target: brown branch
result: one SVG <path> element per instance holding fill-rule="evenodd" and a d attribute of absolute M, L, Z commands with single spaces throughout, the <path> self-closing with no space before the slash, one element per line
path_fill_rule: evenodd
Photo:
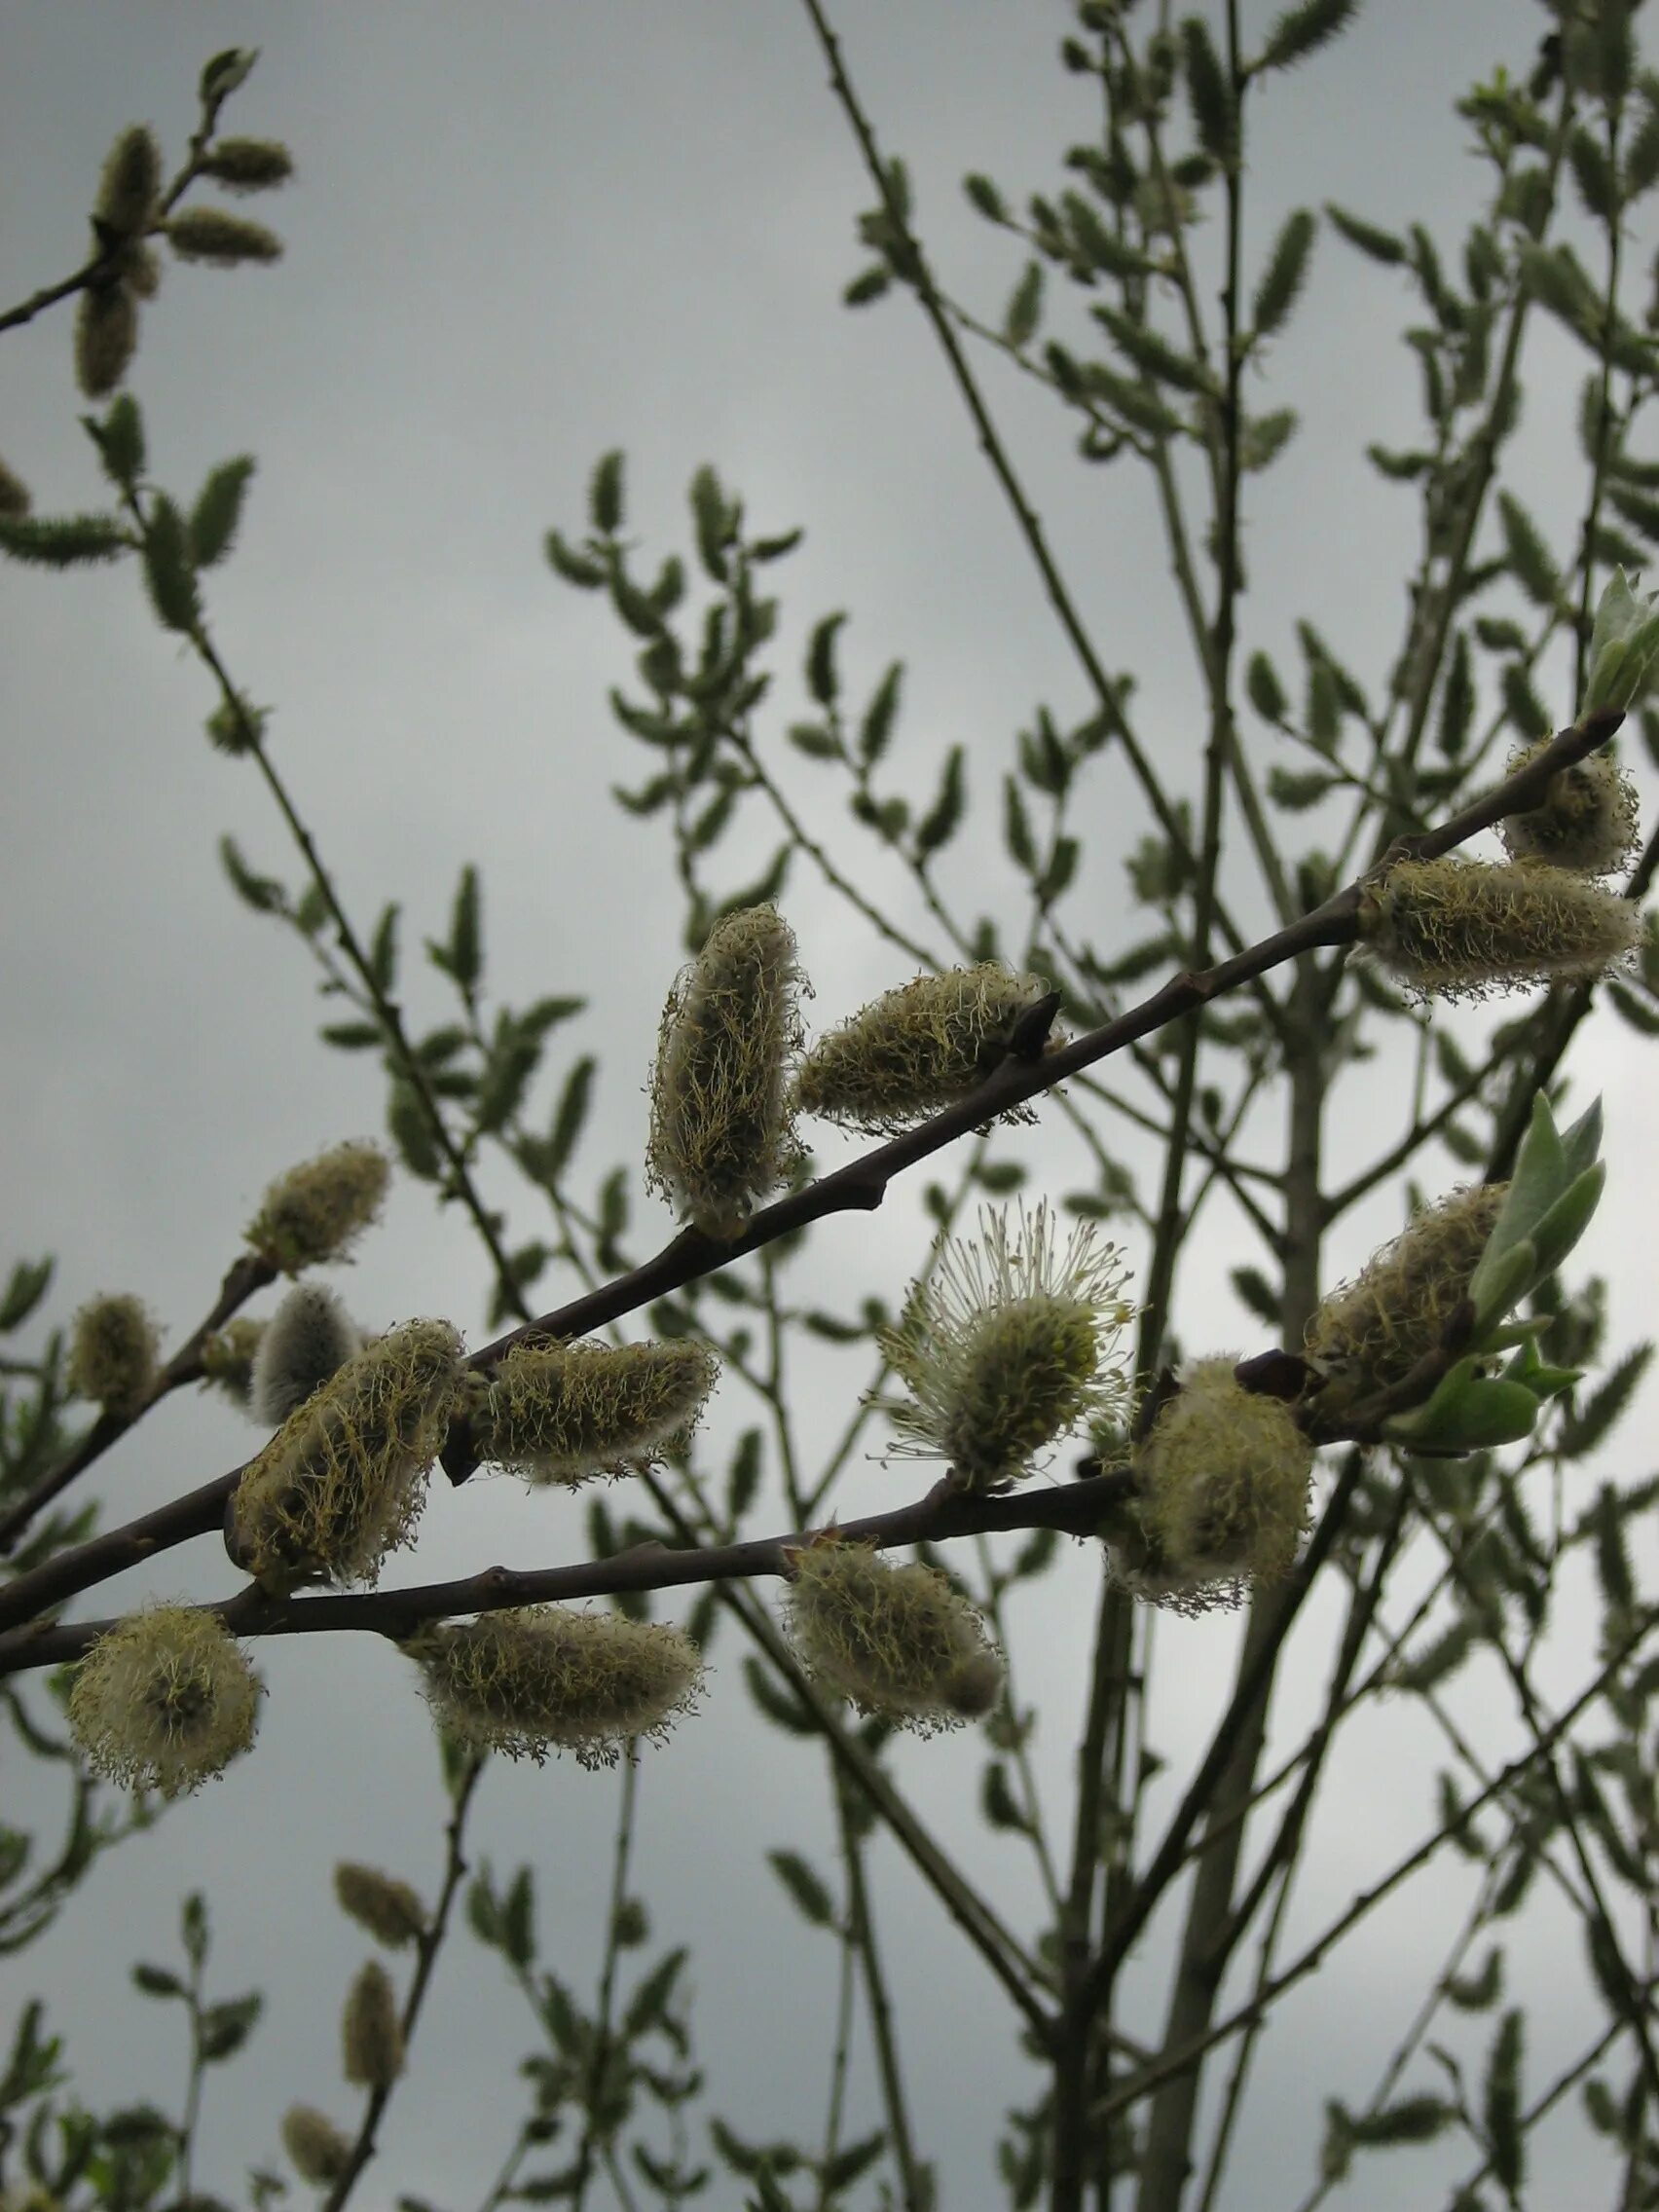
<path fill-rule="evenodd" d="M 301 1598 L 269 1595 L 250 1583 L 235 1596 L 196 1609 L 214 1614 L 240 1637 L 369 1631 L 401 1642 L 425 1621 L 506 1607 L 787 1574 L 789 1549 L 806 1544 L 815 1531 L 807 1530 L 718 1546 L 668 1547 L 652 1540 L 604 1559 L 537 1570 L 491 1567 L 469 1577 L 396 1591 Z M 946 1479 L 909 1505 L 835 1526 L 840 1537 L 890 1546 L 945 1541 L 972 1534 L 1049 1527 L 1079 1538 L 1094 1535 L 1135 1491 L 1134 1477 L 1122 1471 L 1026 1493 L 984 1493 L 958 1490 Z M 109 1620 L 65 1625 L 30 1625 L 0 1638 L 0 1676 L 77 1659 L 115 1623 Z M 207 1497 L 202 1491 L 180 1505 Z"/>

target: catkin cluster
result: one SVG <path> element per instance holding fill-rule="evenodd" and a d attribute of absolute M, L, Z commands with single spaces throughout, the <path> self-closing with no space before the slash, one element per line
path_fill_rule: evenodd
<path fill-rule="evenodd" d="M 646 1462 L 692 1424 L 717 1377 L 718 1361 L 708 1346 L 685 1339 L 619 1346 L 586 1343 L 517 1346 L 502 1359 L 470 1413 L 479 1457 L 507 1466 L 536 1484 L 575 1485 L 596 1474 L 618 1474 Z"/>
<path fill-rule="evenodd" d="M 140 1300 L 129 1294 L 108 1294 L 90 1301 L 75 1315 L 65 1381 L 70 1390 L 121 1419 L 134 1419 L 147 1400 L 156 1380 L 159 1339 L 156 1325 Z"/>
<path fill-rule="evenodd" d="M 1530 810 L 1506 816 L 1498 825 L 1498 834 L 1513 861 L 1543 863 L 1594 877 L 1604 877 L 1627 866 L 1639 838 L 1638 798 L 1630 781 L 1604 747 L 1554 774 L 1539 804 Z M 1552 740 L 1544 739 L 1512 755 L 1506 766 L 1511 775 L 1536 757 Z"/>
<path fill-rule="evenodd" d="M 1451 858 L 1398 861 L 1367 893 L 1358 914 L 1361 942 L 1402 981 L 1423 996 L 1479 998 L 1494 988 L 1592 977 L 1633 952 L 1641 937 L 1641 919 L 1639 907 L 1567 868 L 1534 863 L 1491 864 Z"/>
<path fill-rule="evenodd" d="M 156 1605 L 122 1620 L 97 1641 L 76 1671 L 67 1708 L 71 1733 L 89 1768 L 129 1788 L 156 1790 L 168 1799 L 195 1789 L 251 1745 L 261 1686 L 242 1648 L 212 1614 L 175 1605 Z"/>
<path fill-rule="evenodd" d="M 1178 1577 L 1201 1583 L 1232 1577 L 1257 1582 L 1279 1579 L 1292 1567 L 1308 1518 L 1313 1449 L 1283 1401 L 1246 1390 L 1237 1381 L 1230 1358 L 1214 1358 L 1197 1363 L 1181 1388 L 1164 1404 L 1135 1457 L 1142 1522 L 1158 1555 Z"/>
<path fill-rule="evenodd" d="M 1378 1252 L 1352 1283 L 1341 1287 L 1322 1303 L 1308 1324 L 1305 1342 L 1308 1359 L 1323 1374 L 1371 1391 L 1398 1383 L 1420 1360 L 1441 1347 L 1448 1325 L 1458 1309 L 1507 1196 L 1508 1184 L 1485 1184 L 1469 1187 L 1423 1210 L 1397 1238 Z"/>
<path fill-rule="evenodd" d="M 269 1186 L 259 1211 L 245 1231 L 246 1239 L 263 1258 L 287 1274 L 296 1275 L 308 1267 L 342 1260 L 363 1231 L 378 1218 L 389 1176 L 388 1161 L 379 1147 L 365 1140 L 343 1144 L 288 1170 Z"/>
<path fill-rule="evenodd" d="M 161 154 L 153 134 L 144 126 L 133 126 L 119 133 L 106 160 L 92 210 L 92 226 L 103 263 L 96 278 L 82 291 L 77 309 L 74 348 L 77 382 L 85 397 L 104 397 L 120 384 L 135 351 L 138 333 L 138 299 L 152 297 L 159 283 L 160 267 L 144 239 L 155 214 L 162 184 Z"/>

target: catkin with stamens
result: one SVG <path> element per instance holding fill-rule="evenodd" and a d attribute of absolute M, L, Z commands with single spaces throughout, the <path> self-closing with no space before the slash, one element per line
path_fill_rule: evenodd
<path fill-rule="evenodd" d="M 66 1373 L 67 1387 L 76 1395 L 95 1403 L 105 1411 L 125 1419 L 133 1418 L 145 1403 L 156 1380 L 159 1341 L 156 1326 L 140 1299 L 129 1294 L 110 1294 L 89 1301 L 75 1315 Z"/>
<path fill-rule="evenodd" d="M 718 1362 L 709 1347 L 688 1339 L 617 1346 L 588 1344 L 515 1346 L 499 1363 L 471 1414 L 471 1428 L 480 1457 L 506 1466 L 535 1484 L 574 1485 L 596 1474 L 618 1474 L 646 1463 L 694 1420 L 718 1375 Z"/>
<path fill-rule="evenodd" d="M 260 1209 L 243 1234 L 255 1250 L 284 1272 L 294 1276 L 308 1267 L 342 1260 L 364 1230 L 378 1218 L 390 1174 L 387 1156 L 372 1142 L 358 1140 L 338 1146 L 286 1171 L 267 1188 Z"/>
<path fill-rule="evenodd" d="M 424 1496 L 426 1472 L 443 1442 L 464 1377 L 461 1339 L 448 1322 L 423 1319 L 406 1324 L 370 1344 L 296 1411 L 244 1471 L 232 1500 L 228 1529 L 234 1556 L 254 1576 L 287 1584 L 319 1576 L 334 1581 L 375 1581 L 386 1553 L 410 1541 Z"/>
<path fill-rule="evenodd" d="M 611 1764 L 639 1738 L 661 1738 L 674 1718 L 690 1708 L 703 1673 L 696 1646 L 679 1628 L 550 1605 L 498 1610 L 470 1622 L 438 1624 L 421 1632 L 403 1647 L 423 1668 L 427 1698 L 439 1726 L 465 1747 L 543 1762 L 549 1751 L 570 1750 L 586 1768 Z"/>
<path fill-rule="evenodd" d="M 797 1000 L 802 984 L 793 933 L 773 907 L 763 905 L 727 914 L 715 924 L 701 953 L 682 974 L 665 1006 L 650 1087 L 649 1179 L 690 1223 L 711 1236 L 729 1241 L 741 1234 L 754 1210 L 779 1189 L 797 1160 L 787 1092 L 789 1061 L 801 1043 Z"/>
<path fill-rule="evenodd" d="M 1536 864 L 1498 865 L 1444 858 L 1397 863 L 1365 893 L 1358 915 L 1360 940 L 1398 979 L 1423 996 L 1479 998 L 1491 990 L 1595 977 L 1635 950 L 1641 932 L 1640 907 L 1563 868 Z"/>
<path fill-rule="evenodd" d="M 919 1563 L 890 1564 L 870 1545 L 844 1541 L 830 1532 L 789 1554 L 792 1576 L 785 1599 L 786 1627 L 795 1649 L 814 1678 L 860 1708 L 924 1733 L 950 1728 L 992 1712 L 1002 1691 L 1003 1668 L 977 1609 L 937 1570 Z"/>
<path fill-rule="evenodd" d="M 1457 1192 L 1419 1213 L 1399 1236 L 1379 1251 L 1352 1283 L 1340 1287 L 1322 1302 L 1308 1323 L 1304 1342 L 1308 1359 L 1321 1371 L 1366 1391 L 1398 1383 L 1419 1361 L 1442 1345 L 1448 1325 L 1458 1309 L 1507 1196 L 1508 1184 L 1479 1184 Z"/>
<path fill-rule="evenodd" d="M 1051 987 L 1042 977 L 1013 972 L 998 962 L 924 977 L 887 993 L 818 1041 L 805 1055 L 795 1081 L 796 1103 L 802 1111 L 871 1134 L 903 1131 L 971 1093 L 1003 1061 L 1021 1018 L 1045 998 Z"/>
<path fill-rule="evenodd" d="M 1203 1581 L 1233 1576 L 1258 1582 L 1280 1579 L 1292 1567 L 1308 1518 L 1313 1449 L 1284 1401 L 1246 1390 L 1235 1378 L 1233 1360 L 1214 1357 L 1196 1364 L 1182 1387 L 1163 1405 L 1134 1459 L 1141 1492 L 1140 1515 L 1158 1552 L 1177 1575 Z"/>
<path fill-rule="evenodd" d="M 120 1621 L 96 1641 L 76 1671 L 67 1708 L 72 1735 L 89 1768 L 131 1789 L 156 1790 L 168 1799 L 194 1790 L 252 1745 L 261 1686 L 241 1646 L 213 1615 L 182 1606 L 155 1605 Z"/>
<path fill-rule="evenodd" d="M 1541 802 L 1528 811 L 1503 817 L 1496 828 L 1512 861 L 1544 863 L 1597 878 L 1620 871 L 1628 863 L 1639 840 L 1639 805 L 1634 787 L 1604 747 L 1556 773 L 1550 780 Z M 1513 755 L 1506 765 L 1511 775 L 1533 759 L 1551 740 L 1545 739 Z"/>

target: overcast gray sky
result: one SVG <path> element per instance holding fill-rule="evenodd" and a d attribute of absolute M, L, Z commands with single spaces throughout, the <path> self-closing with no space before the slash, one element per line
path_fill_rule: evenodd
<path fill-rule="evenodd" d="M 212 463 L 247 450 L 260 461 L 238 549 L 207 591 L 213 634 L 239 682 L 274 710 L 272 747 L 358 922 L 399 898 L 408 953 L 443 927 L 459 865 L 483 867 L 491 987 L 509 1001 L 586 991 L 595 1009 L 555 1050 L 606 1057 L 587 1166 L 640 1157 L 656 1014 L 679 958 L 680 896 L 657 830 L 621 817 L 606 793 L 644 771 L 604 703 L 629 657 L 603 607 L 551 580 L 538 547 L 549 523 L 578 531 L 591 461 L 627 447 L 631 530 L 657 554 L 683 543 L 683 487 L 711 460 L 759 525 L 808 530 L 787 566 L 771 733 L 801 712 L 799 647 L 821 613 L 850 609 L 842 656 L 856 700 L 896 655 L 908 664 L 895 779 L 920 796 L 958 739 L 985 819 L 942 875 L 966 910 L 1016 911 L 993 801 L 1014 734 L 1041 700 L 1075 721 L 1088 702 L 922 320 L 906 300 L 851 315 L 838 305 L 869 191 L 802 10 L 785 0 L 258 8 L 11 0 L 0 99 L 0 300 L 9 303 L 76 265 L 100 160 L 117 129 L 146 120 L 177 160 L 205 55 L 239 42 L 263 49 L 229 128 L 289 141 L 299 177 L 260 206 L 288 247 L 275 271 L 167 270 L 133 369 L 157 480 L 188 498 Z M 298 873 L 257 777 L 207 749 L 202 670 L 155 627 L 129 568 L 56 578 L 8 568 L 1 981 L 7 1261 L 55 1251 L 55 1319 L 103 1287 L 139 1291 L 175 1336 L 196 1323 L 275 1171 L 383 1121 L 378 1069 L 318 1047 L 313 977 L 291 940 L 232 901 L 215 851 L 228 829 L 255 866 Z M 107 1863 L 17 1978 L 45 1986 L 88 2097 L 177 2099 L 183 2057 L 125 1978 L 130 1957 L 167 1955 L 181 1894 L 211 1892 L 219 1989 L 266 1986 L 271 2006 L 248 2059 L 212 2088 L 200 2181 L 233 2198 L 296 2096 L 349 2114 L 336 2081 L 335 2014 L 359 1947 L 332 1908 L 328 1870 L 346 1855 L 434 1884 L 441 1818 L 426 1715 L 391 1651 L 295 1639 L 260 1649 L 269 1690 L 256 1755 Z M 750 2137 L 820 2126 L 834 1994 L 830 1944 L 814 1955 L 759 1862 L 783 1841 L 829 1862 L 820 1762 L 754 1715 L 727 1630 L 702 1716 L 643 1771 L 640 1878 L 663 1942 L 688 1940 L 712 2106 Z M 1306 613 L 1372 684 L 1385 679 L 1417 524 L 1359 458 L 1367 439 L 1408 443 L 1417 411 L 1408 289 L 1322 235 L 1309 299 L 1251 404 L 1297 404 L 1305 428 L 1282 472 L 1252 486 L 1246 640 L 1292 667 L 1291 622 Z M 1454 248 L 1480 181 L 1449 101 L 1500 59 L 1524 67 L 1546 18 L 1529 0 L 1372 0 L 1352 37 L 1263 96 L 1250 170 L 1250 251 L 1259 258 L 1290 206 L 1334 199 L 1386 224 L 1423 219 Z M 1019 257 L 962 205 L 962 173 L 1051 191 L 1088 98 L 1053 60 L 1067 12 L 1051 0 L 846 0 L 832 12 L 884 143 L 909 163 L 921 226 L 951 287 L 997 319 Z M 1140 675 L 1140 718 L 1167 763 L 1198 760 L 1198 700 L 1146 492 L 1124 470 L 1080 471 L 1062 419 L 994 364 L 986 385 L 1108 663 Z M 1229 2204 L 1293 2203 L 1313 2174 L 1324 2096 L 1363 2100 L 1460 1904 L 1455 1874 L 1378 1921 L 1289 2007 L 1262 2057 Z M 1003 2105 L 1030 2089 L 999 1995 L 891 1848 L 876 1851 L 918 2140 L 952 2208 L 983 2202 Z M 460 1936 L 360 2202 L 474 2203 L 517 2121 L 522 2026 L 493 1964 Z M 594 1972 L 617 1783 L 562 1763 L 487 1777 L 474 1857 L 538 1865 L 548 1958 L 581 1987 Z M 1310 1932 L 1429 1818 L 1434 1754 L 1414 1714 L 1385 1712 L 1331 1781 L 1293 1925 Z M 1579 1094 L 1605 1091 L 1613 1193 L 1581 1261 L 1611 1277 L 1615 1344 L 1647 1321 L 1656 1114 L 1631 1034 L 1599 1018 L 1577 1056 Z M 344 1288 L 369 1325 L 440 1310 L 482 1339 L 488 1273 L 464 1224 L 405 1179 Z M 97 501 L 60 308 L 0 345 L 0 451 L 49 513 Z M 438 1492 L 408 1579 L 580 1552 L 581 1511 L 499 1482 Z M 1090 1564 L 1075 1556 L 1021 1622 L 1020 1691 L 1044 1707 L 1038 1765 L 1061 1833 L 1093 1605 Z M 244 1457 L 251 1431 L 217 1402 L 178 1396 L 98 1468 L 110 1516 L 124 1519 Z M 976 1826 L 982 1747 L 969 1737 L 899 1749 L 895 1767 L 1014 1926 L 1034 1930 L 1039 1898 L 1018 1845 Z M 904 974 L 802 872 L 787 900 L 827 1022 Z M 1546 332 L 1520 447 L 1532 509 L 1565 546 L 1578 500 L 1568 362 Z M 1178 1769 L 1224 1699 L 1234 1624 L 1168 1622 L 1157 1741 Z M 814 1235 L 827 1303 L 899 1288 L 926 1241 L 912 1200 Z M 1545 1911 L 1512 1938 L 1514 1986 L 1560 1995 L 1530 2060 L 1536 2083 L 1588 2018 L 1576 1938 Z M 1089 931 L 1103 947 L 1137 928 L 1117 856 L 1143 826 L 1117 787 L 1090 823 Z M 1189 1346 L 1247 1339 L 1224 1272 L 1254 1253 L 1222 1216 L 1176 1318 Z M 1447 2169 L 1428 2153 L 1367 2171 L 1353 2201 L 1403 2206 Z M 1536 2149 L 1537 2203 L 1561 2202 L 1582 2144 L 1573 2114 Z M 210 1543 L 167 1560 L 164 1592 L 220 1593 L 228 1571 Z M 1340 1274 L 1400 1221 L 1392 1193 L 1345 1227 Z M 1162 1937 L 1130 1975 L 1149 2036 L 1162 2013 Z M 871 893 L 913 921 L 907 894 L 832 822 Z M 848 1482 L 844 1513 L 906 1494 L 874 1466 Z M 1332 1151 L 1366 1158 L 1371 1110 L 1357 1094 Z M 842 1366 L 806 1380 L 830 1422 L 855 1385 Z M 1055 1178 L 1076 1159 L 1049 1129 L 1017 1140 Z M 730 1383 L 709 1427 L 714 1456 L 749 1416 Z M 413 966 L 405 997 L 418 1026 L 448 1011 Z M 641 1249 L 669 1216 L 637 1192 Z M 861 2055 L 854 2132 L 877 2122 Z M 509 1183 L 515 1236 L 544 1228 Z"/>

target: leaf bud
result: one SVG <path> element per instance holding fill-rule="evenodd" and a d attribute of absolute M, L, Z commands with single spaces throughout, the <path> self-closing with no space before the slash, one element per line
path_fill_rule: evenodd
<path fill-rule="evenodd" d="M 128 1294 L 111 1294 L 92 1299 L 79 1309 L 73 1325 L 66 1379 L 70 1391 L 124 1419 L 133 1419 L 146 1403 L 156 1380 L 159 1342 L 156 1325 L 138 1297 Z"/>
<path fill-rule="evenodd" d="M 822 1039 L 807 1052 L 794 1082 L 796 1104 L 806 1113 L 871 1133 L 897 1133 L 967 1096 L 1003 1061 L 1021 1018 L 1050 992 L 1046 979 L 990 962 L 919 978 L 885 994 Z"/>
<path fill-rule="evenodd" d="M 939 1570 L 921 1564 L 889 1565 L 873 1547 L 826 1533 L 789 1555 L 792 1576 L 786 1596 L 786 1624 L 793 1647 L 814 1678 L 866 1712 L 926 1734 L 948 1729 L 990 1713 L 1001 1694 L 1003 1668 L 977 1611 Z"/>
<path fill-rule="evenodd" d="M 362 1337 L 333 1291 L 317 1283 L 299 1283 L 287 1294 L 261 1335 L 252 1364 L 251 1386 L 252 1411 L 261 1422 L 274 1427 L 282 1423 L 362 1348 Z"/>
<path fill-rule="evenodd" d="M 1030 1474 L 1040 1452 L 1078 1423 L 1125 1404 L 1132 1388 L 1127 1373 L 1111 1363 L 1112 1345 L 1134 1309 L 1120 1295 L 1125 1276 L 1115 1247 L 1098 1244 L 1093 1225 L 1079 1226 L 1061 1248 L 1046 1205 L 1028 1216 L 1021 1206 L 1011 1231 L 1008 1214 L 981 1213 L 979 1238 L 949 1243 L 934 1268 L 911 1286 L 901 1320 L 877 1339 L 909 1396 L 877 1401 L 901 1433 L 898 1454 L 945 1459 L 965 1486 L 981 1490 Z"/>
<path fill-rule="evenodd" d="M 1141 1488 L 1140 1517 L 1161 1557 L 1177 1574 L 1201 1581 L 1236 1577 L 1258 1582 L 1280 1579 L 1294 1564 L 1301 1535 L 1307 1525 L 1313 1448 L 1283 1400 L 1247 1391 L 1235 1379 L 1230 1358 L 1201 1360 L 1161 1411 L 1136 1456 L 1135 1469 Z"/>
<path fill-rule="evenodd" d="M 424 1936 L 429 1922 L 426 1909 L 417 1892 L 408 1884 L 368 1866 L 342 1861 L 334 1868 L 334 1889 L 340 1907 L 383 1944 L 395 1949 Z"/>
<path fill-rule="evenodd" d="M 702 1233 L 725 1240 L 740 1235 L 753 1210 L 783 1184 L 797 1160 L 786 1088 L 787 1062 L 802 1041 L 796 1002 L 802 983 L 793 933 L 774 908 L 762 905 L 730 913 L 716 922 L 698 958 L 682 972 L 666 1003 L 650 1088 L 649 1179 Z"/>
<path fill-rule="evenodd" d="M 383 1966 L 371 1959 L 362 1966 L 350 1990 L 342 2016 L 343 2071 L 348 2083 L 373 2088 L 389 2088 L 403 2067 L 404 2040 L 392 1985 Z"/>
<path fill-rule="evenodd" d="M 1625 868 L 1639 839 L 1638 798 L 1630 781 L 1604 748 L 1552 775 L 1541 802 L 1528 811 L 1505 816 L 1496 827 L 1511 861 L 1544 863 L 1597 878 Z M 1528 764 L 1550 740 L 1517 752 L 1506 764 L 1511 774 Z"/>
<path fill-rule="evenodd" d="M 86 286 L 79 297 L 75 325 L 74 350 L 76 378 L 80 389 L 87 398 L 103 397 L 120 384 L 135 351 L 138 330 L 137 309 L 130 289 L 120 281 Z"/>
<path fill-rule="evenodd" d="M 662 1738 L 674 1718 L 690 1708 L 701 1679 L 701 1661 L 693 1641 L 676 1627 L 548 1605 L 498 1610 L 470 1622 L 437 1624 L 419 1633 L 404 1647 L 424 1672 L 426 1696 L 440 1728 L 467 1749 L 544 1761 L 549 1750 L 571 1750 L 585 1768 L 611 1765 L 638 1737 Z"/>
<path fill-rule="evenodd" d="M 282 240 L 265 226 L 216 208 L 203 206 L 184 209 L 168 218 L 164 227 L 168 241 L 179 258 L 229 267 L 248 262 L 274 263 L 283 252 Z"/>
<path fill-rule="evenodd" d="M 378 1218 L 389 1176 L 388 1160 L 376 1144 L 361 1140 L 341 1145 L 288 1170 L 268 1187 L 259 1212 L 244 1233 L 247 1241 L 266 1259 L 291 1276 L 310 1266 L 337 1261 L 345 1256 L 359 1235 Z"/>
<path fill-rule="evenodd" d="M 235 136 L 217 139 L 199 160 L 198 170 L 232 191 L 243 193 L 273 188 L 286 182 L 294 172 L 290 150 L 278 140 Z"/>
<path fill-rule="evenodd" d="M 590 1343 L 516 1346 L 499 1363 L 470 1419 L 480 1457 L 508 1467 L 535 1483 L 574 1485 L 597 1473 L 618 1474 L 649 1461 L 695 1419 L 716 1379 L 719 1364 L 709 1347 L 688 1339 L 615 1346 Z"/>
<path fill-rule="evenodd" d="M 1420 1212 L 1403 1233 L 1375 1255 L 1352 1283 L 1336 1289 L 1310 1316 L 1304 1341 L 1308 1359 L 1324 1374 L 1363 1392 L 1398 1383 L 1424 1357 L 1442 1346 L 1448 1325 L 1461 1305 L 1508 1192 L 1508 1184 L 1479 1184 L 1460 1190 Z"/>
<path fill-rule="evenodd" d="M 1365 894 L 1359 912 L 1360 941 L 1400 980 L 1423 996 L 1481 997 L 1490 989 L 1592 977 L 1636 949 L 1642 924 L 1639 907 L 1561 867 L 1532 864 L 1490 864 L 1444 858 L 1397 863 Z"/>
<path fill-rule="evenodd" d="M 441 1446 L 464 1375 L 460 1336 L 448 1322 L 417 1319 L 372 1342 L 298 1408 L 242 1474 L 227 1516 L 232 1556 L 253 1576 L 285 1582 L 318 1576 L 335 1582 L 376 1580 L 385 1554 L 411 1541 L 424 1497 L 426 1472 Z"/>
<path fill-rule="evenodd" d="M 122 238 L 137 235 L 148 225 L 161 190 L 161 152 L 151 131 L 144 126 L 130 126 L 115 139 L 105 162 L 93 208 L 94 221 L 105 231 Z"/>
<path fill-rule="evenodd" d="M 281 2123 L 280 2132 L 287 2154 L 302 2180 L 315 2187 L 331 2186 L 344 2178 L 350 2167 L 353 2147 L 341 2130 L 322 2113 L 308 2105 L 297 2104 L 289 2108 Z"/>
<path fill-rule="evenodd" d="M 76 1671 L 67 1708 L 71 1733 L 89 1768 L 130 1789 L 157 1790 L 167 1799 L 194 1790 L 252 1744 L 261 1685 L 243 1650 L 214 1615 L 180 1606 L 157 1605 L 125 1618 L 96 1641 Z"/>

